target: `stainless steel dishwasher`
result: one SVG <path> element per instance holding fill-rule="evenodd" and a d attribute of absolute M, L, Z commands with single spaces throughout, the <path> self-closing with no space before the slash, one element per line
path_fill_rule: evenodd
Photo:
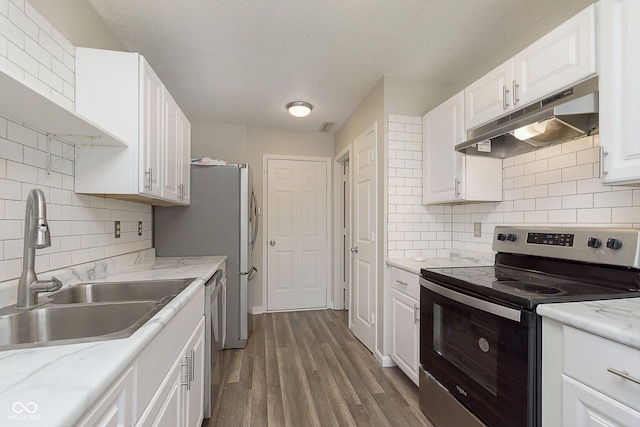
<path fill-rule="evenodd" d="M 218 270 L 205 284 L 205 315 L 206 319 L 205 334 L 205 367 L 204 390 L 204 418 L 211 418 L 219 403 L 224 385 L 224 371 L 223 352 L 226 336 L 226 284 L 222 270 Z"/>

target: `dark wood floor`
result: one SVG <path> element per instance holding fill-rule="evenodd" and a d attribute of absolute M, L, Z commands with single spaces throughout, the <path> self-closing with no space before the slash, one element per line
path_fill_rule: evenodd
<path fill-rule="evenodd" d="M 417 388 L 397 367 L 381 368 L 372 355 L 348 330 L 346 311 L 321 310 L 257 315 L 253 319 L 254 330 L 245 349 L 223 351 L 228 370 L 222 400 L 216 418 L 203 422 L 203 427 L 228 426 L 432 426 L 419 410 Z"/>

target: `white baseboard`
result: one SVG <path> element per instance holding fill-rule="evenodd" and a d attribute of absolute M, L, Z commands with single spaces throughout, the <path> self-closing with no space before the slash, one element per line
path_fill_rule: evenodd
<path fill-rule="evenodd" d="M 252 307 L 249 311 L 250 314 L 254 314 L 255 315 L 260 314 L 264 314 L 266 311 L 264 307 Z"/>
<path fill-rule="evenodd" d="M 375 359 L 379 362 L 382 367 L 391 367 L 396 366 L 396 364 L 390 356 L 385 356 L 376 350 L 374 354 Z"/>

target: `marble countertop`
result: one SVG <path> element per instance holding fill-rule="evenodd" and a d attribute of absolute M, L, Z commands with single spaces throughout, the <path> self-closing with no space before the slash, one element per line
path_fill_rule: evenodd
<path fill-rule="evenodd" d="M 108 389 L 115 379 L 122 374 L 137 356 L 225 261 L 226 257 L 158 258 L 141 257 L 138 262 L 130 263 L 125 270 L 115 271 L 111 268 L 102 268 L 101 271 L 111 270 L 108 274 L 96 276 L 96 262 L 88 269 L 74 269 L 73 277 L 78 281 L 150 280 L 155 279 L 196 278 L 189 286 L 132 335 L 125 339 L 14 350 L 0 352 L 0 426 L 17 426 L 34 425 L 52 427 L 57 426 L 64 427 L 75 425 Z M 17 401 L 35 411 L 31 414 L 22 411 L 19 405 L 15 411 Z"/>
<path fill-rule="evenodd" d="M 398 259 L 387 259 L 386 264 L 415 274 L 420 274 L 420 268 L 435 268 L 458 267 L 489 266 L 494 265 L 495 253 L 467 252 L 456 252 L 452 251 L 450 257 L 436 258 L 420 258 Z"/>
<path fill-rule="evenodd" d="M 597 301 L 545 304 L 539 305 L 536 311 L 540 315 L 570 326 L 640 349 L 640 298 L 630 298 L 626 299 L 620 299 Z"/>

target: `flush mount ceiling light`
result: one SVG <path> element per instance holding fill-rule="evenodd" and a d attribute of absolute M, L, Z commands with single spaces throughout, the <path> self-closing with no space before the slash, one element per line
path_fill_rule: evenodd
<path fill-rule="evenodd" d="M 313 108 L 313 107 L 310 103 L 303 101 L 295 101 L 287 104 L 286 107 L 288 111 L 292 116 L 297 117 L 305 117 L 309 115 Z"/>

